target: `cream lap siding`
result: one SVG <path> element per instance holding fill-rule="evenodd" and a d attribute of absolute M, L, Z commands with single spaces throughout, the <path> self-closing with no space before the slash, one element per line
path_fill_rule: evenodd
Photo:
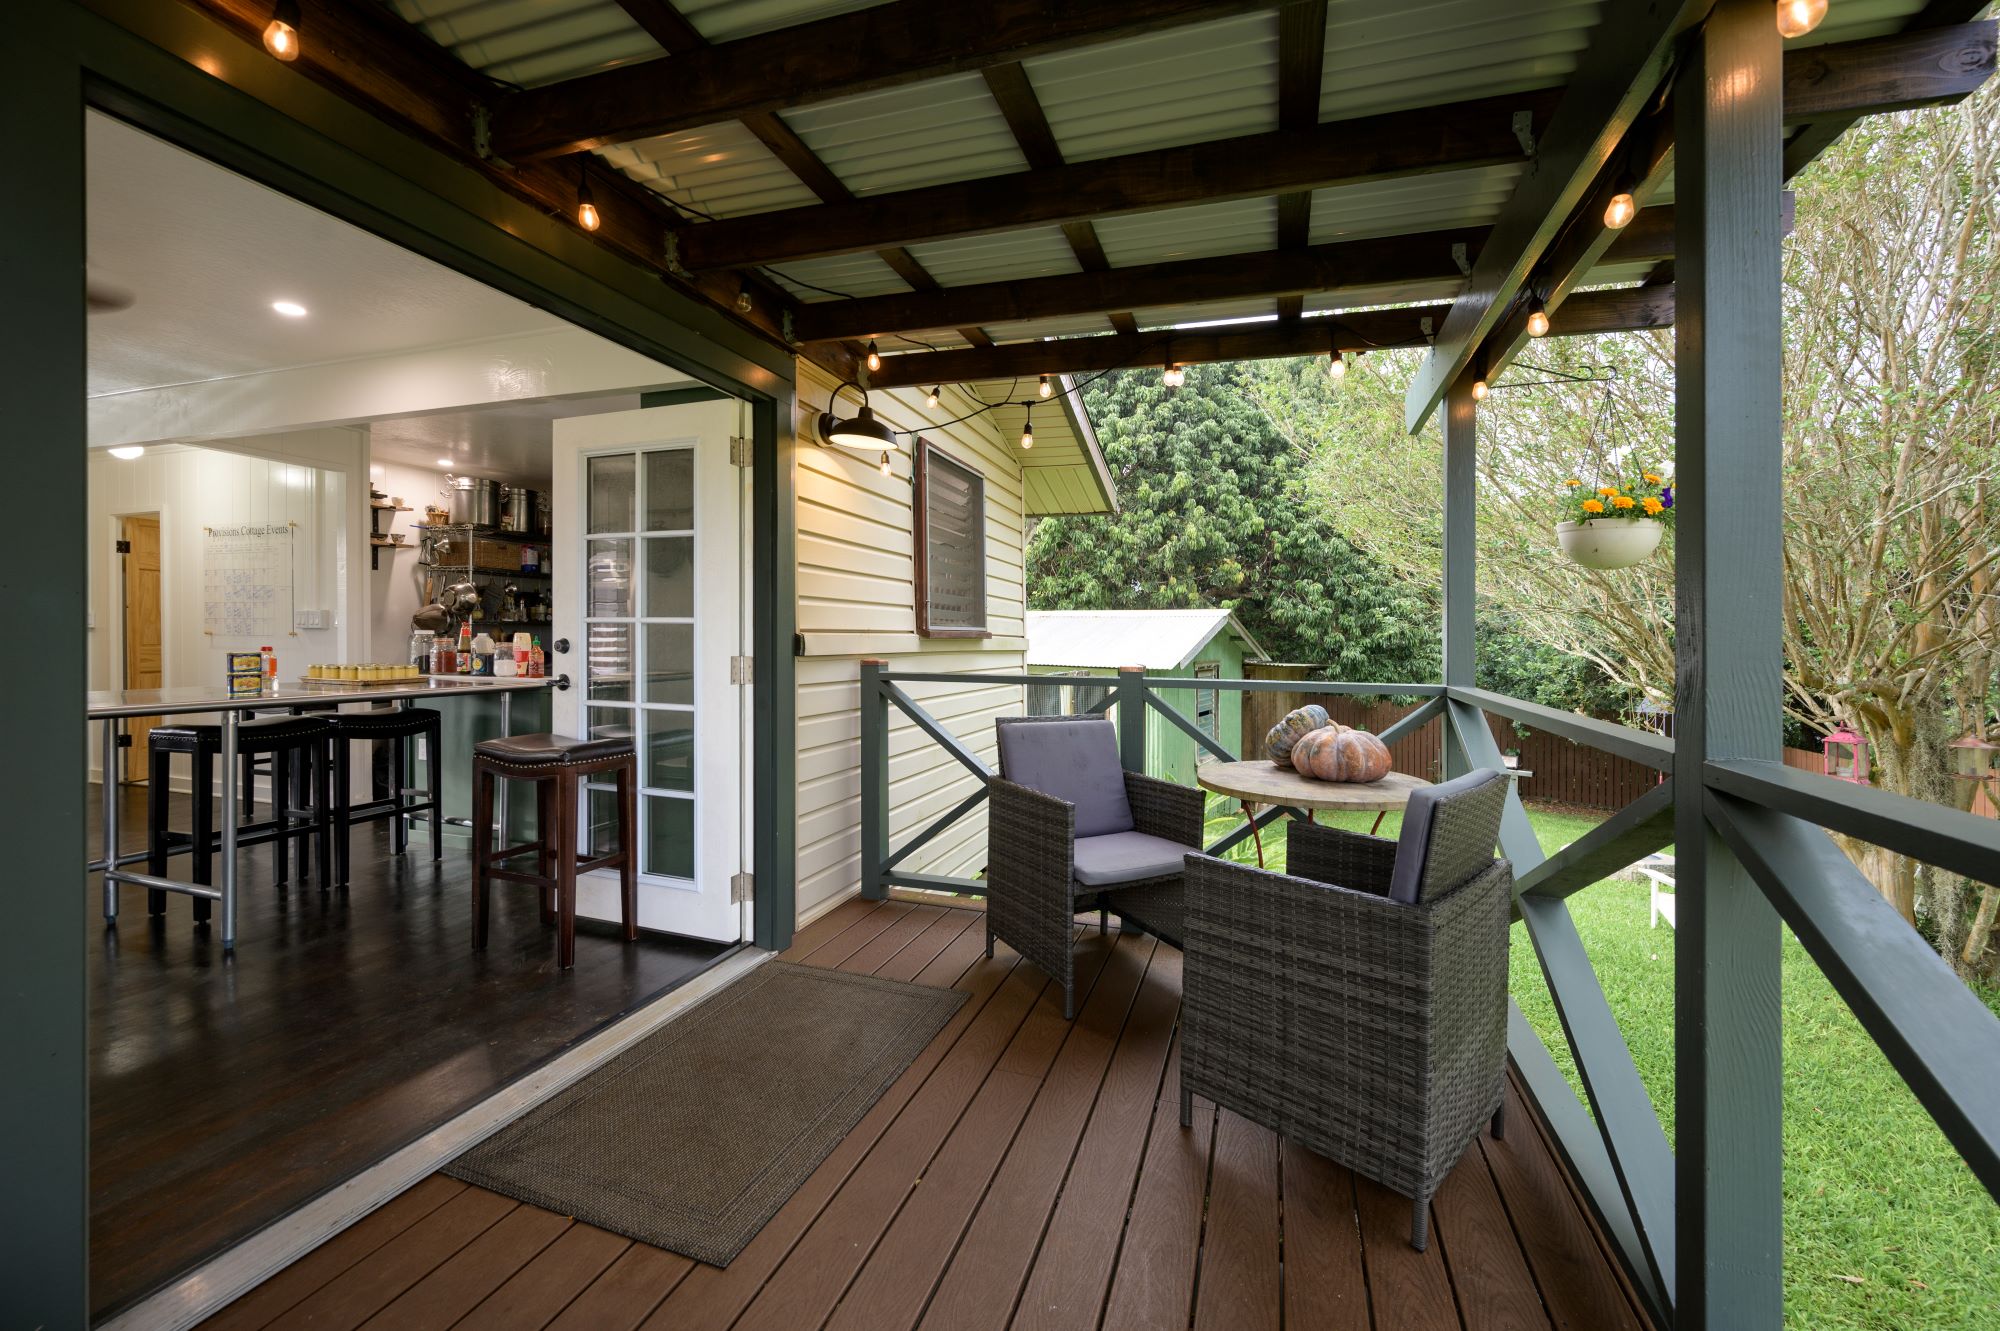
<path fill-rule="evenodd" d="M 886 658 L 893 668 L 945 673 L 1024 673 L 1023 481 L 1016 442 L 995 430 L 990 413 L 943 427 L 928 424 L 965 415 L 981 404 L 949 387 L 935 410 L 923 408 L 920 389 L 869 395 L 878 417 L 899 431 L 914 430 L 985 478 L 988 639 L 921 639 L 916 634 L 910 450 L 894 455 L 894 476 L 881 476 L 875 456 L 817 445 L 816 422 L 835 384 L 816 367 L 800 362 L 797 458 L 797 614 L 806 654 L 797 663 L 797 910 L 802 923 L 859 890 L 860 826 L 859 661 Z M 899 845 L 976 788 L 976 778 L 893 710 L 888 744 L 891 845 Z M 988 765 L 994 765 L 993 718 L 1023 712 L 1023 689 L 968 680 L 965 684 L 910 684 L 905 690 Z M 899 867 L 910 871 L 972 877 L 985 867 L 985 811 L 976 809 Z M 843 414 L 860 405 L 851 389 L 840 399 Z"/>

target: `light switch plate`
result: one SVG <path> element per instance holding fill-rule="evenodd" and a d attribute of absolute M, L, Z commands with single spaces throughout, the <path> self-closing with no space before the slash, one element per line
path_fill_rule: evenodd
<path fill-rule="evenodd" d="M 327 628 L 328 612 L 324 610 L 295 610 L 293 616 L 295 630 L 317 630 Z"/>

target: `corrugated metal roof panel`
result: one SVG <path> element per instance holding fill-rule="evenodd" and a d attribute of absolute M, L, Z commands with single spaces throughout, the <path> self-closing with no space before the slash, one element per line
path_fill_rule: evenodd
<path fill-rule="evenodd" d="M 1226 609 L 1177 609 L 1173 610 L 1117 610 L 1027 611 L 1026 619 L 1028 665 L 1104 669 L 1137 664 L 1150 670 L 1178 668 L 1192 659 L 1208 641 L 1225 630 L 1235 633 L 1254 657 L 1262 658 L 1265 653 Z"/>
<path fill-rule="evenodd" d="M 1252 325 L 1276 319 L 1275 301 L 1269 297 L 1247 297 L 1236 300 L 1167 307 L 1151 307 L 1133 311 L 1141 329 L 1155 329 L 1208 324 L 1237 324 Z M 1248 326 L 1241 331 L 1251 331 Z"/>
<path fill-rule="evenodd" d="M 861 253 L 785 263 L 781 268 L 765 269 L 770 275 L 807 302 L 839 299 L 827 292 L 837 292 L 847 296 L 879 295 L 908 291 L 908 285 L 876 253 Z"/>
<path fill-rule="evenodd" d="M 740 122 L 727 122 L 696 129 L 598 149 L 598 155 L 638 181 L 682 204 L 720 218 L 817 202 L 817 197 Z"/>
<path fill-rule="evenodd" d="M 1490 223 L 1513 192 L 1523 168 L 1517 163 L 1366 183 L 1314 191 L 1310 240 L 1314 244 L 1341 240 Z"/>
<path fill-rule="evenodd" d="M 910 251 L 940 283 L 946 286 L 1033 276 L 1080 272 L 1074 253 L 1059 227 L 1047 226 L 910 246 Z"/>
<path fill-rule="evenodd" d="M 1097 219 L 1094 227 L 1113 267 L 1176 259 L 1187 259 L 1271 249 L 1277 244 L 1277 201 L 1273 195 L 1256 198 Z"/>
<path fill-rule="evenodd" d="M 661 49 L 615 0 L 388 0 L 393 10 L 474 69 L 522 86 L 536 86 L 635 61 L 661 57 Z"/>
<path fill-rule="evenodd" d="M 1277 17 L 1266 11 L 1031 59 L 1024 64 L 1065 158 L 1073 162 L 1276 129 Z"/>
<path fill-rule="evenodd" d="M 1802 47 L 1855 40 L 1892 33 L 1905 27 L 1910 17 L 1925 8 L 1926 0 L 1839 0 L 1830 5 L 1825 19 L 1817 29 L 1803 38 L 1786 42 L 1787 47 Z"/>
<path fill-rule="evenodd" d="M 870 7 L 882 0 L 674 0 L 675 8 L 710 42 L 719 42 L 799 24 L 834 15 Z"/>
<path fill-rule="evenodd" d="M 1027 167 L 1009 127 L 979 74 L 958 75 L 786 111 L 786 121 L 853 192 L 862 195 L 1018 171 Z"/>
<path fill-rule="evenodd" d="M 1053 337 L 1077 336 L 1111 332 L 1111 326 L 1106 318 L 1099 314 L 1086 314 L 1019 322 L 987 325 L 986 330 L 997 342 L 1033 341 Z"/>
<path fill-rule="evenodd" d="M 1326 121 L 1561 84 L 1572 71 L 1604 9 L 1603 0 L 1518 0 L 1502 6 L 1483 0 L 1331 0 L 1319 114 Z"/>

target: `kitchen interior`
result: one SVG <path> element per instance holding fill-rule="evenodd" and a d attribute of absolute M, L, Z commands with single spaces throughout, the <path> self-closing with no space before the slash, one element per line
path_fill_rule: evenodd
<path fill-rule="evenodd" d="M 84 901 L 105 923 L 91 957 L 92 1304 L 99 1321 L 188 1280 L 218 1253 L 295 1213 L 616 1018 L 698 974 L 727 952 L 734 935 L 686 937 L 577 912 L 573 965 L 564 966 L 541 889 L 495 880 L 484 947 L 473 947 L 474 745 L 555 729 L 556 689 L 635 694 L 639 668 L 599 643 L 587 653 L 557 635 L 560 595 L 631 597 L 636 573 L 617 542 L 585 541 L 557 499 L 556 432 L 633 419 L 669 401 L 734 406 L 687 376 L 106 116 L 90 114 L 90 379 L 88 494 L 77 497 L 90 551 L 90 815 Z M 500 781 L 499 844 L 535 837 L 548 782 Z M 348 744 L 338 722 L 414 723 L 421 712 L 435 729 Z M 585 796 L 583 853 L 597 850 L 596 813 L 615 797 L 594 787 Z M 648 461 L 613 498 L 641 508 L 656 470 Z M 591 705 L 589 740 L 617 739 L 620 716 Z M 333 852 L 329 802 L 357 814 Z M 324 722 L 335 725 L 330 749 L 290 741 Z"/>

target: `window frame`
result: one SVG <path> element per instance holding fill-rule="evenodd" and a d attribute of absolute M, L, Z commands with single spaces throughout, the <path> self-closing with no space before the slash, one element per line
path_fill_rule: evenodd
<path fill-rule="evenodd" d="M 916 442 L 913 471 L 913 534 L 914 556 L 913 596 L 917 633 L 919 637 L 939 639 L 984 639 L 992 637 L 988 592 L 986 481 L 983 472 L 919 436 Z M 977 565 L 978 625 L 954 624 L 938 625 L 931 623 L 931 599 L 928 552 L 930 483 L 929 474 L 934 461 L 956 469 L 968 476 L 974 497 L 975 537 Z"/>

